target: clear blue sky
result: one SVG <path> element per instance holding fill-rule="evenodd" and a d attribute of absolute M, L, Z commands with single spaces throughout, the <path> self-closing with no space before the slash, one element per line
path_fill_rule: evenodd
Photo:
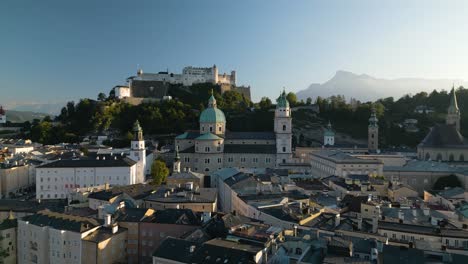
<path fill-rule="evenodd" d="M 252 85 L 254 100 L 263 96 L 276 97 L 282 87 L 295 91 L 303 89 L 313 82 L 324 82 L 333 76 L 336 70 L 346 70 L 386 78 L 412 77 L 468 79 L 468 1 L 353 1 L 349 0 L 335 1 L 271 1 L 188 1 L 142 1 L 88 0 L 72 1 L 2 0 L 0 4 L 0 103 L 11 101 L 35 101 L 48 102 L 96 96 L 101 91 L 107 94 L 113 86 L 124 82 L 125 78 L 135 73 L 138 64 L 148 73 L 168 69 L 178 73 L 185 65 L 202 66 L 218 65 L 220 72 L 238 70 L 238 83 Z"/>

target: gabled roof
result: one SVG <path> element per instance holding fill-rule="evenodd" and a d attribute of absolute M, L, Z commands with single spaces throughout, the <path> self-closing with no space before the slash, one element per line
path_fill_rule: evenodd
<path fill-rule="evenodd" d="M 466 141 L 457 129 L 455 125 L 437 124 L 432 128 L 428 134 L 419 145 L 419 147 L 440 147 L 461 148 L 468 148 Z"/>
<path fill-rule="evenodd" d="M 148 184 L 133 184 L 135 185 L 121 186 L 117 186 L 112 188 L 108 190 L 104 190 L 92 193 L 87 197 L 90 198 L 99 200 L 108 201 L 124 193 L 136 200 L 140 200 L 149 195 L 157 189 L 155 187 Z"/>

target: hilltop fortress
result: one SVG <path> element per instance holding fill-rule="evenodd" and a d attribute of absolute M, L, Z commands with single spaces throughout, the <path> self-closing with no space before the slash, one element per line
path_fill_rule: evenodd
<path fill-rule="evenodd" d="M 220 74 L 216 65 L 212 67 L 196 67 L 188 66 L 184 68 L 180 74 L 166 71 L 155 73 L 144 73 L 142 69 L 137 70 L 137 75 L 127 78 L 127 85 L 118 85 L 113 88 L 116 98 L 123 99 L 132 102 L 137 103 L 146 99 L 155 99 L 160 100 L 170 96 L 170 89 L 174 87 L 189 87 L 195 84 L 209 83 L 215 85 L 219 85 L 222 93 L 232 90 L 240 93 L 250 100 L 250 87 L 241 86 L 237 86 L 236 81 L 236 72 L 231 70 L 231 74 L 224 73 Z"/>

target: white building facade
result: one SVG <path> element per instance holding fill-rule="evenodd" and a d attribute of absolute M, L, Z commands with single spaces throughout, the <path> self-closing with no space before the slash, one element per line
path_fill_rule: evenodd
<path fill-rule="evenodd" d="M 167 82 L 173 84 L 181 84 L 185 86 L 190 86 L 197 83 L 227 84 L 236 85 L 236 72 L 231 70 L 231 74 L 225 74 L 227 73 L 220 74 L 215 64 L 213 67 L 196 67 L 188 66 L 182 69 L 182 73 L 178 74 L 170 73 L 168 71 L 164 72 L 154 73 L 144 73 L 141 69 L 137 71 L 137 76 L 133 78 L 133 80 L 156 81 L 160 81 Z"/>

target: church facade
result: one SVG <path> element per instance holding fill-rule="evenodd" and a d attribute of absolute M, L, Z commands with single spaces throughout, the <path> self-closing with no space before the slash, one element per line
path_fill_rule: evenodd
<path fill-rule="evenodd" d="M 452 88 L 450 96 L 450 103 L 449 105 L 445 124 L 438 124 L 433 127 L 428 134 L 418 146 L 417 148 L 418 154 L 418 159 L 423 160 L 448 161 L 451 162 L 465 162 L 468 158 L 468 144 L 466 139 L 460 134 L 460 111 L 458 107 L 456 93 L 454 88 Z"/>
<path fill-rule="evenodd" d="M 292 123 L 291 110 L 284 90 L 277 100 L 274 119 L 274 131 L 270 132 L 234 132 L 226 131 L 226 121 L 224 113 L 217 107 L 216 100 L 212 94 L 209 99 L 207 108 L 201 113 L 199 121 L 200 126 L 198 131 L 187 131 L 175 138 L 176 151 L 180 158 L 180 164 L 181 168 L 203 173 L 210 173 L 225 167 L 240 168 L 272 168 L 276 167 L 280 164 L 285 164 L 291 162 L 292 158 Z"/>

